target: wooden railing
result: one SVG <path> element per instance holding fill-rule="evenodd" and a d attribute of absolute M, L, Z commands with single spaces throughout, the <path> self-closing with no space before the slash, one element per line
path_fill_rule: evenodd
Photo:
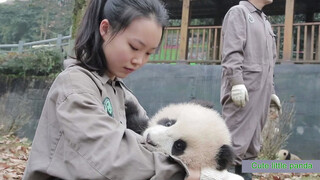
<path fill-rule="evenodd" d="M 273 24 L 272 26 L 274 34 L 275 32 L 276 38 L 276 43 L 277 47 L 276 49 L 277 51 L 278 61 L 281 61 L 283 58 L 283 50 L 284 34 L 284 25 L 282 24 Z"/>
<path fill-rule="evenodd" d="M 221 61 L 221 26 L 197 26 L 195 27 L 189 27 L 188 31 L 189 35 L 187 63 L 214 63 L 219 64 Z M 293 39 L 292 41 L 293 47 L 291 55 L 291 62 L 296 63 L 320 63 L 320 22 L 316 22 L 314 23 L 298 23 L 293 25 Z M 180 27 L 169 27 L 165 29 L 163 40 L 160 47 L 156 53 L 157 54 L 152 55 L 149 62 L 154 63 L 173 63 L 179 61 Z M 278 61 L 279 63 L 283 62 L 283 48 L 284 28 L 284 24 L 274 24 L 272 27 L 277 37 L 276 41 L 277 47 Z"/>
<path fill-rule="evenodd" d="M 196 26 L 187 28 L 189 36 L 187 53 L 187 60 L 180 60 L 179 50 L 180 42 L 180 27 L 167 27 L 164 32 L 163 40 L 158 50 L 150 58 L 150 63 L 170 63 L 183 62 L 194 63 L 217 64 L 221 63 L 221 26 Z M 320 63 L 320 22 L 315 22 L 313 23 L 298 23 L 293 25 L 293 33 L 291 58 L 290 62 L 295 63 Z M 9 51 L 16 51 L 20 52 L 25 51 L 41 46 L 47 46 L 66 47 L 69 43 L 70 36 L 63 36 L 59 35 L 58 38 L 26 43 L 20 41 L 19 44 L 10 44 L 0 45 L 0 52 Z M 274 32 L 277 36 L 276 42 L 277 46 L 278 62 L 280 63 L 284 62 L 283 57 L 284 26 L 283 24 L 275 24 L 272 25 Z"/>
<path fill-rule="evenodd" d="M 151 55 L 150 59 L 153 63 L 158 62 L 163 62 L 161 61 L 170 62 L 174 62 L 178 60 L 179 58 L 179 53 L 180 31 L 180 27 L 167 27 L 164 32 L 162 42 L 160 46 L 157 50 L 155 54 Z"/>
<path fill-rule="evenodd" d="M 319 63 L 320 59 L 320 22 L 316 22 L 318 23 L 302 23 L 294 24 L 293 27 L 294 34 L 293 37 L 293 49 L 292 58 L 295 63 Z"/>
<path fill-rule="evenodd" d="M 204 63 L 219 63 L 221 58 L 220 59 L 221 53 L 220 52 L 221 43 L 220 38 L 221 40 L 221 26 L 197 26 L 193 27 L 189 27 L 188 32 L 189 33 L 188 50 L 187 61 L 193 63 L 191 62 Z M 153 55 L 151 57 L 149 62 L 155 63 L 159 62 L 160 63 L 170 63 L 174 62 L 179 61 L 179 57 L 180 27 L 167 27 L 164 33 L 163 40 L 157 52 Z"/>
<path fill-rule="evenodd" d="M 208 61 L 217 62 L 221 61 L 219 60 L 221 55 L 220 51 L 221 43 L 220 38 L 221 40 L 221 26 L 213 26 L 209 27 L 193 27 L 189 28 L 189 32 L 191 36 L 191 43 L 189 39 L 188 54 L 188 60 L 194 60 L 192 61 L 201 60 L 205 62 Z"/>
<path fill-rule="evenodd" d="M 71 36 L 63 36 L 60 34 L 55 38 L 31 42 L 27 42 L 21 41 L 20 40 L 18 44 L 0 44 L 0 52 L 16 52 L 20 53 L 33 50 L 33 49 L 51 47 L 62 48 L 66 48 L 66 46 L 68 46 L 70 42 L 69 41 L 71 38 Z"/>

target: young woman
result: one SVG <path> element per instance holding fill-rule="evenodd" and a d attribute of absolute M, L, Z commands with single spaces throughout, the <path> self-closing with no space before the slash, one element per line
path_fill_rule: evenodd
<path fill-rule="evenodd" d="M 196 170 L 191 171 L 190 176 L 186 177 L 188 173 L 185 166 L 180 161 L 157 152 L 151 152 L 144 147 L 144 140 L 141 136 L 126 128 L 125 101 L 132 101 L 140 108 L 139 113 L 142 117 L 147 115 L 137 100 L 125 86 L 120 78 L 124 78 L 144 65 L 148 60 L 150 54 L 154 53 L 161 40 L 163 29 L 166 24 L 168 16 L 166 11 L 162 4 L 157 0 L 91 0 L 84 17 L 76 39 L 75 48 L 76 60 L 66 60 L 66 69 L 57 77 L 48 93 L 32 146 L 31 152 L 24 176 L 24 180 L 63 179 L 90 179 L 135 180 L 155 179 L 162 180 L 199 179 L 200 173 Z"/>

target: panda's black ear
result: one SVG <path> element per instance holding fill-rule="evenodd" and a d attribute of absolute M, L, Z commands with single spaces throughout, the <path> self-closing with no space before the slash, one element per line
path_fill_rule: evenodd
<path fill-rule="evenodd" d="M 219 170 L 223 170 L 226 169 L 233 163 L 235 158 L 235 154 L 231 146 L 227 145 L 223 145 L 222 147 L 221 145 L 219 152 L 216 156 L 217 168 L 215 169 Z"/>

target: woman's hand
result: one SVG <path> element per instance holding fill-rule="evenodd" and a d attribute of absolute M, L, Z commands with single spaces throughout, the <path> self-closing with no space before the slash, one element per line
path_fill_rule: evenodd
<path fill-rule="evenodd" d="M 200 180 L 200 177 L 201 173 L 200 169 L 188 169 L 189 171 L 189 175 L 186 180 Z"/>

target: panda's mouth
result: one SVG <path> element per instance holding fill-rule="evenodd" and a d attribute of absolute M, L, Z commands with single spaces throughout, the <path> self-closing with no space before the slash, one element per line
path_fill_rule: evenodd
<path fill-rule="evenodd" d="M 147 134 L 146 142 L 151 145 L 155 147 L 158 146 L 151 140 L 150 135 L 151 134 Z"/>

